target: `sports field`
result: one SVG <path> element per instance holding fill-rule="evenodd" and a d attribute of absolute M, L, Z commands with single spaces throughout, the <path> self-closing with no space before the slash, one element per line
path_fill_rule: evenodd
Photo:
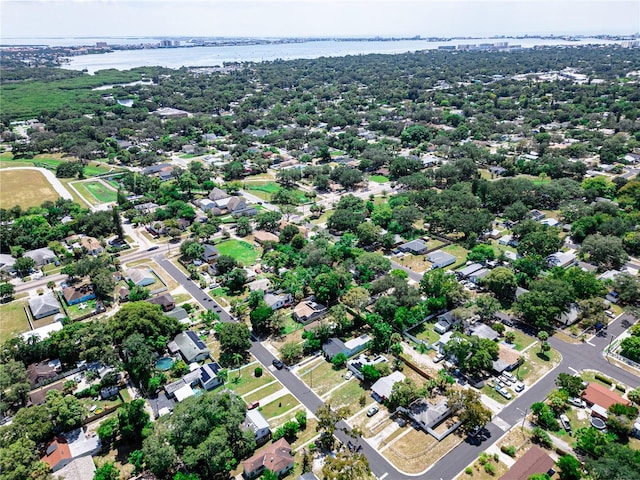
<path fill-rule="evenodd" d="M 55 201 L 60 197 L 55 190 L 42 173 L 32 170 L 0 170 L 0 208 L 8 209 L 16 205 L 20 205 L 24 209 L 34 206 L 38 206 L 48 200 Z"/>
<path fill-rule="evenodd" d="M 91 182 L 86 182 L 83 184 L 86 188 L 100 203 L 104 203 L 115 202 L 117 199 L 117 193 L 111 189 L 106 186 L 103 182 L 99 181 L 93 181 Z"/>

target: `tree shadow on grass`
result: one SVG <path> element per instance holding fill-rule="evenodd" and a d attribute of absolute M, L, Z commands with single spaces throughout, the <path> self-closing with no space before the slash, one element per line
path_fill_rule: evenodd
<path fill-rule="evenodd" d="M 548 354 L 544 352 L 537 352 L 537 357 L 544 361 L 550 361 L 550 358 Z"/>

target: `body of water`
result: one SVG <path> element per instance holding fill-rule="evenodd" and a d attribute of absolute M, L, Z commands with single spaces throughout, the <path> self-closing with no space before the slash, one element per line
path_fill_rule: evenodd
<path fill-rule="evenodd" d="M 160 66 L 170 68 L 219 66 L 231 62 L 253 62 L 307 58 L 332 57 L 378 53 L 383 54 L 395 54 L 435 49 L 445 46 L 506 42 L 511 46 L 517 45 L 527 48 L 539 46 L 579 45 L 596 44 L 601 45 L 622 43 L 609 40 L 582 38 L 577 41 L 558 39 L 505 39 L 476 39 L 433 42 L 424 40 L 374 41 L 318 41 L 297 43 L 176 48 L 121 50 L 103 54 L 95 54 L 72 57 L 62 68 L 77 70 L 85 70 L 92 74 L 98 70 L 111 69 L 125 70 L 142 66 Z"/>

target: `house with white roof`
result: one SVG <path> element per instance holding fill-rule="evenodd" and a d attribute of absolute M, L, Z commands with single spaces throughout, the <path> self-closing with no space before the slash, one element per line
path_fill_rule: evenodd
<path fill-rule="evenodd" d="M 390 375 L 383 377 L 379 378 L 371 387 L 372 394 L 373 398 L 380 402 L 386 401 L 390 396 L 392 392 L 392 388 L 396 383 L 404 381 L 406 377 L 402 372 L 398 371 L 393 371 Z"/>

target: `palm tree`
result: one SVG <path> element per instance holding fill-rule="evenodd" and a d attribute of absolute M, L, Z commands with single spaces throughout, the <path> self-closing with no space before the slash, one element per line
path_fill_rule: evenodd
<path fill-rule="evenodd" d="M 242 354 L 237 352 L 234 352 L 232 356 L 233 362 L 238 370 L 238 376 L 236 380 L 237 381 L 239 380 L 241 375 L 241 371 L 239 367 L 244 358 Z"/>
<path fill-rule="evenodd" d="M 220 370 L 219 370 L 216 376 L 216 378 L 224 384 L 227 381 L 228 377 L 228 370 L 226 369 L 222 369 Z"/>

